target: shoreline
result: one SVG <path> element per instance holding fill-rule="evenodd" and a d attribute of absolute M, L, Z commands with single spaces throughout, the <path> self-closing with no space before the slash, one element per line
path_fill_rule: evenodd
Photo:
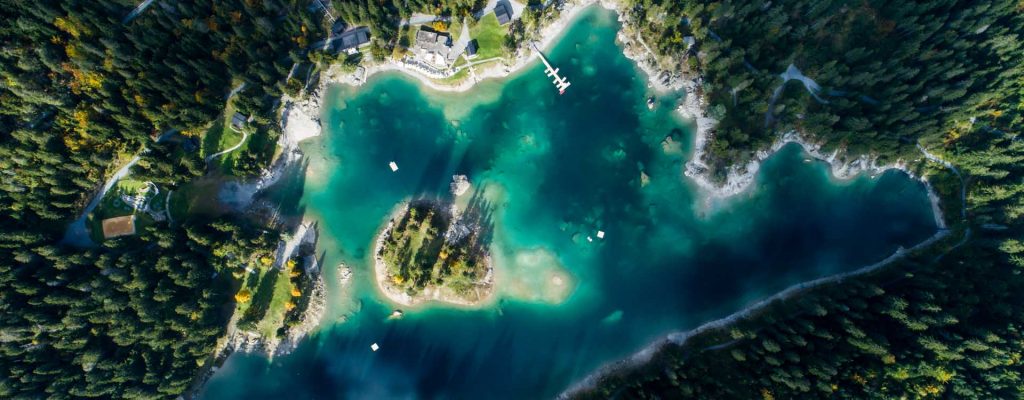
<path fill-rule="evenodd" d="M 517 51 L 510 65 L 500 60 L 483 68 L 477 68 L 475 73 L 476 79 L 470 78 L 455 85 L 449 85 L 441 83 L 412 68 L 405 67 L 402 62 L 390 60 L 363 67 L 365 71 L 362 78 L 358 78 L 351 74 L 336 82 L 358 87 L 364 84 L 373 76 L 382 72 L 395 71 L 400 72 L 419 81 L 422 85 L 439 92 L 464 92 L 470 90 L 479 83 L 488 80 L 507 78 L 524 69 L 529 64 L 539 59 L 536 53 L 529 50 L 525 43 L 522 49 Z M 552 45 L 563 37 L 567 29 L 582 11 L 595 4 L 600 4 L 607 9 L 618 12 L 617 3 L 613 0 L 581 0 L 577 2 L 566 2 L 557 19 L 540 29 L 536 37 L 540 38 L 536 42 L 539 48 L 548 51 Z M 527 54 L 521 54 L 523 50 L 527 50 Z"/>
<path fill-rule="evenodd" d="M 492 274 L 491 279 L 487 282 L 490 286 L 490 292 L 476 301 L 470 301 L 443 291 L 444 287 L 428 286 L 417 296 L 411 296 L 406 293 L 395 291 L 393 287 L 387 284 L 387 266 L 381 258 L 380 254 L 386 240 L 390 235 L 397 219 L 407 213 L 412 202 L 411 200 L 403 200 L 388 214 L 388 222 L 375 236 L 373 251 L 373 263 L 375 287 L 386 300 L 404 307 L 422 307 L 434 303 L 439 303 L 445 306 L 474 309 L 480 308 L 490 303 L 496 298 L 495 287 Z M 493 270 L 493 263 L 490 256 L 486 256 L 486 260 L 489 269 Z"/>
<path fill-rule="evenodd" d="M 799 145 L 810 157 L 828 164 L 830 175 L 839 180 L 849 180 L 865 174 L 872 175 L 880 174 L 892 170 L 897 170 L 922 183 L 925 187 L 933 213 L 936 225 L 940 229 L 947 229 L 947 224 L 941 208 L 941 200 L 926 176 L 920 176 L 910 171 L 906 162 L 900 160 L 891 164 L 877 164 L 876 159 L 865 155 L 849 161 L 840 160 L 841 154 L 839 149 L 827 155 L 821 151 L 821 145 L 810 141 L 795 131 L 790 131 L 783 134 L 767 149 L 758 150 L 752 160 L 742 167 L 738 165 L 730 165 L 725 183 L 715 184 L 709 177 L 710 170 L 701 160 L 705 153 L 703 149 L 708 140 L 699 129 L 695 134 L 696 145 L 691 159 L 685 163 L 683 174 L 691 179 L 707 195 L 705 200 L 724 199 L 746 192 L 752 187 L 763 162 L 776 153 L 783 147 L 791 143 Z"/>
<path fill-rule="evenodd" d="M 527 49 L 524 55 L 520 49 L 511 66 L 499 60 L 482 68 L 477 68 L 474 77 L 453 85 L 448 85 L 438 82 L 414 69 L 406 67 L 399 61 L 390 60 L 369 65 L 362 65 L 363 73 L 343 73 L 338 65 L 331 64 L 324 70 L 318 83 L 306 96 L 296 99 L 286 95 L 282 97 L 284 106 L 282 122 L 283 133 L 279 143 L 283 149 L 297 149 L 299 142 L 322 135 L 321 114 L 326 90 L 333 84 L 343 84 L 355 87 L 363 86 L 375 75 L 388 72 L 398 73 L 416 80 L 424 87 L 440 92 L 459 93 L 473 89 L 478 83 L 509 78 L 539 59 L 536 53 Z M 542 28 L 538 34 L 537 46 L 546 51 L 563 37 L 567 30 L 582 12 L 591 6 L 597 5 L 615 12 L 622 27 L 630 23 L 624 16 L 619 3 L 614 0 L 581 0 L 577 2 L 566 2 L 557 19 Z M 617 38 L 625 56 L 645 73 L 649 87 L 660 93 L 683 89 L 689 81 L 672 75 L 665 85 L 657 79 L 664 72 L 648 58 L 657 57 L 644 46 L 640 46 L 620 29 Z M 700 82 L 699 76 L 692 81 Z"/>
<path fill-rule="evenodd" d="M 683 346 L 691 338 L 754 316 L 774 303 L 822 286 L 869 274 L 903 258 L 908 254 L 929 246 L 951 235 L 941 208 L 940 198 L 926 177 L 913 174 L 902 160 L 891 164 L 879 165 L 876 158 L 862 156 L 849 160 L 840 159 L 844 155 L 838 150 L 828 154 L 823 153 L 820 146 L 794 131 L 783 133 L 766 149 L 757 150 L 753 159 L 744 165 L 730 165 L 725 182 L 716 184 L 711 178 L 709 166 L 703 161 L 707 153 L 706 148 L 718 122 L 707 114 L 708 105 L 701 91 L 703 77 L 698 74 L 690 74 L 679 77 L 672 76 L 667 85 L 657 79 L 665 72 L 648 59 L 657 55 L 639 49 L 621 28 L 616 37 L 624 53 L 646 76 L 649 87 L 660 93 L 676 90 L 685 90 L 684 102 L 675 110 L 685 119 L 694 121 L 694 150 L 681 171 L 700 189 L 707 201 L 732 197 L 751 189 L 763 161 L 789 143 L 797 143 L 812 158 L 826 162 L 833 177 L 840 180 L 852 179 L 863 174 L 876 174 L 896 169 L 923 183 L 927 191 L 938 231 L 933 235 L 908 249 L 900 248 L 881 261 L 851 271 L 794 284 L 766 298 L 757 301 L 725 317 L 706 322 L 690 330 L 672 332 L 652 342 L 627 358 L 607 363 L 593 371 L 561 393 L 557 398 L 567 398 L 577 393 L 594 388 L 602 377 L 645 362 L 668 345 Z M 320 116 L 325 90 L 331 85 L 340 83 L 356 87 L 362 86 L 375 74 L 386 72 L 404 73 L 430 89 L 442 92 L 465 92 L 484 80 L 507 78 L 537 59 L 536 53 L 516 56 L 512 66 L 499 61 L 476 73 L 477 78 L 470 78 L 456 85 L 443 85 L 422 74 L 395 61 L 365 66 L 363 75 L 360 79 L 351 74 L 341 74 L 335 65 L 329 66 L 315 89 L 305 98 L 294 101 L 294 108 L 287 108 L 288 122 L 282 124 L 288 138 L 301 138 L 295 142 L 322 135 Z M 563 37 L 566 30 L 582 11 L 595 4 L 616 12 L 623 29 L 630 23 L 615 0 L 583 0 L 566 4 L 558 18 L 540 30 L 538 46 L 545 50 Z M 432 301 L 404 303 L 391 296 L 382 282 L 386 280 L 386 270 L 378 256 L 383 243 L 393 226 L 396 210 L 403 210 L 409 203 L 403 200 L 390 215 L 388 224 L 376 234 L 372 257 L 374 261 L 375 287 L 388 301 L 405 306 L 424 306 Z M 478 307 L 486 301 L 475 304 L 460 304 L 443 301 L 445 306 Z M 302 121 L 295 128 L 291 128 L 293 121 Z M 496 298 L 492 293 L 488 300 Z M 295 130 L 289 135 L 289 128 Z"/>
<path fill-rule="evenodd" d="M 637 367 L 651 360 L 654 355 L 664 350 L 668 345 L 683 346 L 692 338 L 710 331 L 727 327 L 743 320 L 752 318 L 776 302 L 792 298 L 814 289 L 848 279 L 863 276 L 876 271 L 894 262 L 902 259 L 909 254 L 927 247 L 951 235 L 951 231 L 943 228 L 928 238 L 909 248 L 899 247 L 894 253 L 882 260 L 859 268 L 855 270 L 794 284 L 766 298 L 757 301 L 724 317 L 706 322 L 690 330 L 671 332 L 652 342 L 626 358 L 606 363 L 575 383 L 556 397 L 560 399 L 568 399 L 582 392 L 595 389 L 601 378 L 620 372 L 625 369 Z"/>

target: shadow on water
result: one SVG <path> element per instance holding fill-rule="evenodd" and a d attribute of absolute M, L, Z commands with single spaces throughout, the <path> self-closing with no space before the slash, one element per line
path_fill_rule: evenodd
<path fill-rule="evenodd" d="M 269 213 L 269 220 L 284 231 L 291 232 L 301 223 L 306 211 L 303 201 L 304 188 L 306 184 L 306 178 L 310 163 L 309 157 L 303 156 L 298 160 L 289 164 L 282 172 L 282 176 L 273 184 L 258 193 L 254 197 L 254 201 Z"/>
<path fill-rule="evenodd" d="M 234 355 L 207 387 L 206 398 L 542 398 L 552 396 L 601 364 L 630 354 L 661 335 L 722 316 L 796 282 L 850 269 L 884 257 L 898 245 L 911 245 L 933 231 L 927 199 L 920 185 L 896 174 L 835 184 L 822 165 L 801 162 L 802 152 L 788 147 L 763 165 L 756 188 L 712 212 L 695 210 L 703 199 L 681 175 L 691 137 L 672 115 L 671 100 L 649 111 L 644 103 L 647 92 L 614 41 L 617 26 L 612 14 L 598 9 L 585 13 L 549 57 L 574 83 L 565 96 L 559 96 L 537 67 L 502 84 L 499 100 L 475 107 L 458 121 L 455 135 L 442 107 L 429 104 L 419 88 L 403 77 L 382 77 L 357 90 L 342 89 L 344 107 L 328 110 L 324 119 L 326 147 L 339 162 L 330 165 L 322 189 L 305 194 L 334 246 L 357 273 L 350 296 L 361 310 L 342 324 L 330 325 L 289 356 L 268 360 Z M 399 321 L 386 320 L 395 305 L 380 298 L 360 259 L 394 206 L 405 199 L 435 200 L 445 196 L 453 173 L 466 174 L 476 187 L 466 202 L 466 222 L 480 226 L 475 249 L 509 257 L 508 282 L 519 279 L 526 292 L 548 285 L 553 264 L 577 283 L 570 297 L 559 304 L 503 296 L 497 306 L 472 311 L 439 306 L 410 311 Z M 473 91 L 464 96 L 439 100 L 442 106 L 475 100 Z M 400 165 L 396 173 L 386 167 L 391 159 Z M 370 343 L 379 343 L 380 351 L 370 351 Z"/>

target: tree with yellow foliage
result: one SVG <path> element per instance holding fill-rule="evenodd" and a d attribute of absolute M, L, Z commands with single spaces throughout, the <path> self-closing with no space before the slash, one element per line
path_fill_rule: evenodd
<path fill-rule="evenodd" d="M 252 295 L 251 291 L 247 288 L 242 288 L 239 292 L 235 294 L 234 299 L 239 303 L 246 303 L 252 300 Z"/>

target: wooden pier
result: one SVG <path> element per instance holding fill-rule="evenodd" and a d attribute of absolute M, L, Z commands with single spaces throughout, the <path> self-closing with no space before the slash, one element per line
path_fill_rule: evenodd
<path fill-rule="evenodd" d="M 558 75 L 559 69 L 552 66 L 537 46 L 536 43 L 531 43 L 531 45 L 546 67 L 545 70 L 546 76 L 553 78 L 552 82 L 559 91 L 559 95 L 564 94 L 565 90 L 572 84 L 567 79 Z"/>

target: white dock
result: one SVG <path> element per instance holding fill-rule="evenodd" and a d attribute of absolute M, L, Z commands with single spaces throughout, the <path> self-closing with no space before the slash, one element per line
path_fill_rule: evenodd
<path fill-rule="evenodd" d="M 547 76 L 553 79 L 552 83 L 554 84 L 559 91 L 559 95 L 564 94 L 565 90 L 572 84 L 567 79 L 558 75 L 559 69 L 552 66 L 536 45 L 536 43 L 531 43 L 531 45 L 546 67 L 545 72 Z"/>

